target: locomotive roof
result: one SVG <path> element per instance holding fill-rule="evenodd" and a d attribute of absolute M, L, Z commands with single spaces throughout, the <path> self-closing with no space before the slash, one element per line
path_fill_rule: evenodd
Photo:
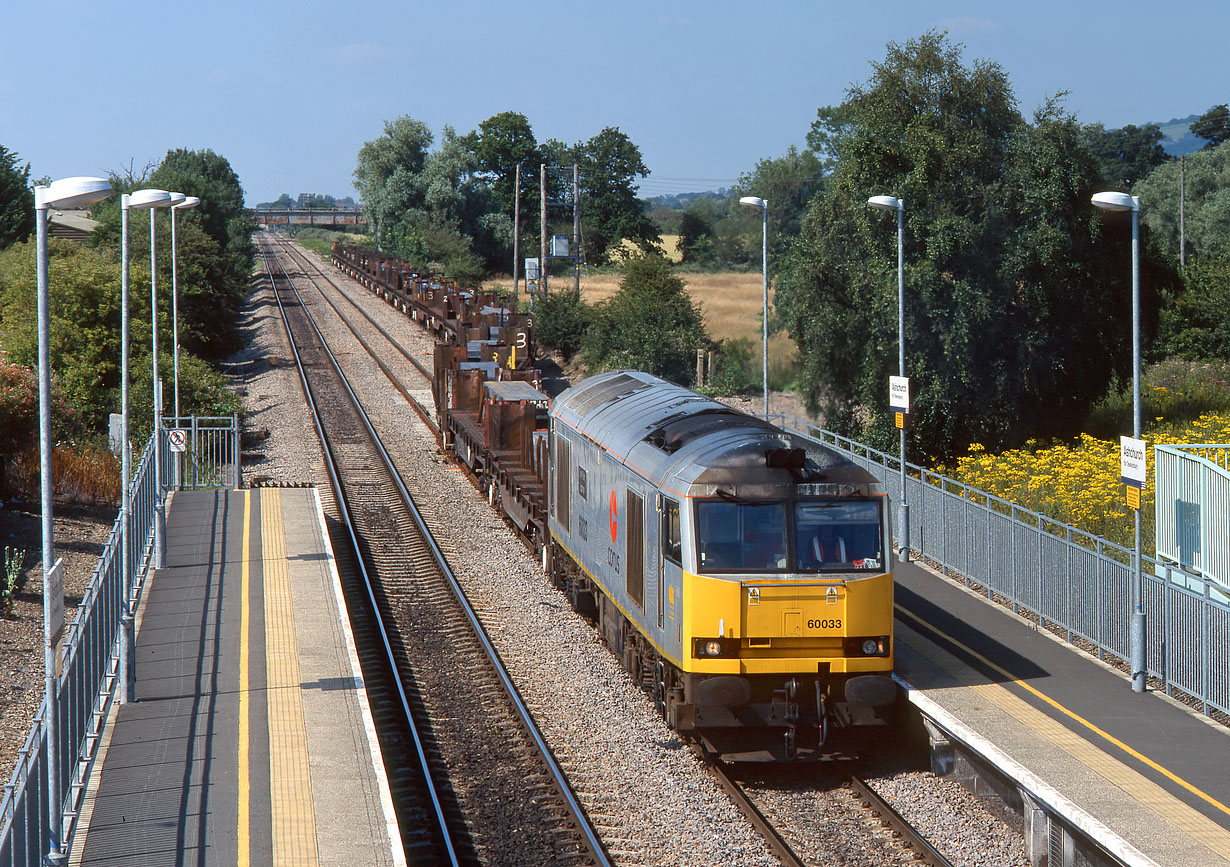
<path fill-rule="evenodd" d="M 771 496 L 778 487 L 812 483 L 840 485 L 847 494 L 855 487 L 867 494 L 883 493 L 876 479 L 837 452 L 805 438 L 790 434 L 763 420 L 646 373 L 635 371 L 615 371 L 588 378 L 560 394 L 553 403 L 552 414 L 649 478 L 671 481 L 698 496 L 719 490 Z"/>

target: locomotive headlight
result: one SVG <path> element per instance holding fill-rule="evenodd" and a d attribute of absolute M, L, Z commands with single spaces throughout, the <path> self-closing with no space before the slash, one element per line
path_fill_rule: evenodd
<path fill-rule="evenodd" d="M 716 641 L 710 641 L 705 644 L 705 653 L 710 656 L 719 656 L 722 650 L 720 642 Z"/>
<path fill-rule="evenodd" d="M 874 639 L 867 638 L 863 641 L 861 647 L 863 654 L 867 656 L 873 656 L 880 652 L 880 647 L 878 642 Z"/>

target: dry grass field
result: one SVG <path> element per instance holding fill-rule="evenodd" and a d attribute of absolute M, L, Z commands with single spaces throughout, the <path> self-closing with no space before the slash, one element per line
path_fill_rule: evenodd
<path fill-rule="evenodd" d="M 691 296 L 701 304 L 707 331 L 715 339 L 747 339 L 755 349 L 754 356 L 758 363 L 762 334 L 763 285 L 761 273 L 720 272 L 708 273 L 680 274 Z M 788 334 L 780 333 L 769 337 L 770 379 L 779 386 L 793 379 L 797 361 L 797 349 Z M 583 276 L 581 285 L 583 298 L 591 304 L 609 297 L 618 290 L 621 277 L 617 273 Z M 773 290 L 771 285 L 769 302 L 773 303 Z"/>

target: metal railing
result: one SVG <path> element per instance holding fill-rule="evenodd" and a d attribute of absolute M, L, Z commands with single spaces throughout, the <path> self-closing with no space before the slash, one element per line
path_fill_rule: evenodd
<path fill-rule="evenodd" d="M 238 487 L 240 475 L 239 433 L 237 416 L 225 417 L 163 417 L 163 427 L 168 430 L 167 445 L 171 453 L 170 486 L 174 489 L 192 490 L 197 488 Z M 182 438 L 183 450 L 177 450 L 176 438 Z"/>
<path fill-rule="evenodd" d="M 960 577 L 968 587 L 977 583 L 989 598 L 1001 600 L 1015 612 L 1036 618 L 1041 626 L 1063 633 L 1069 642 L 1091 645 L 1102 660 L 1109 656 L 1126 663 L 1129 655 L 1129 606 L 1133 551 L 945 476 L 907 463 L 905 486 L 911 508 L 908 546 L 945 574 Z M 1223 650 L 1230 645 L 1230 606 L 1221 601 L 1207 580 L 1194 589 L 1182 581 L 1175 566 L 1143 556 L 1145 610 L 1148 618 L 1147 672 L 1164 683 L 1167 695 L 1179 691 L 1201 702 L 1203 713 L 1230 713 L 1230 659 Z M 776 414 L 770 418 L 783 428 L 846 453 L 851 460 L 875 474 L 891 497 L 901 502 L 900 459 L 794 417 Z"/>
<path fill-rule="evenodd" d="M 1185 581 L 1198 590 L 1203 579 L 1215 581 L 1218 586 L 1212 589 L 1213 597 L 1230 595 L 1230 445 L 1187 445 L 1155 446 L 1155 460 L 1157 550 L 1160 557 L 1174 562 L 1184 569 Z M 1189 572 L 1196 572 L 1201 578 L 1194 580 Z"/>
<path fill-rule="evenodd" d="M 57 770 L 65 841 L 76 822 L 103 725 L 118 685 L 120 621 L 124 608 L 122 513 L 117 519 L 71 625 L 66 629 L 61 651 L 62 666 L 56 680 L 58 701 L 55 734 L 59 761 Z M 45 697 L 0 800 L 0 867 L 38 867 L 49 849 L 49 811 L 45 725 L 48 704 Z M 133 575 L 128 583 L 132 602 L 139 598 L 153 551 L 154 516 L 159 481 L 164 491 L 172 478 L 167 429 L 163 429 L 163 464 L 154 475 L 154 439 L 150 437 L 129 485 L 131 504 L 128 538 Z M 184 464 L 194 469 L 179 481 L 191 480 L 194 487 L 237 487 L 239 478 L 239 439 L 237 419 L 202 419 L 192 425 L 203 452 L 188 452 Z M 225 444 L 215 442 L 230 437 Z"/>

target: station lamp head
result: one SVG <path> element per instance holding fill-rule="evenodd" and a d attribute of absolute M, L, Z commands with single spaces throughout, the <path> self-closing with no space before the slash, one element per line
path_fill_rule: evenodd
<path fill-rule="evenodd" d="M 1124 212 L 1137 210 L 1139 206 L 1139 200 L 1126 193 L 1113 191 L 1094 193 L 1091 199 L 1093 205 L 1104 210 L 1115 212 Z"/>
<path fill-rule="evenodd" d="M 754 207 L 767 208 L 767 204 L 766 200 L 760 197 L 752 196 L 745 196 L 740 198 L 739 203 L 743 205 Z"/>
<path fill-rule="evenodd" d="M 126 200 L 126 208 L 144 210 L 170 206 L 172 200 L 169 192 L 156 189 L 142 189 L 127 195 Z"/>
<path fill-rule="evenodd" d="M 902 200 L 896 197 L 884 195 L 877 195 L 869 198 L 867 204 L 873 208 L 884 210 L 899 211 L 903 209 L 903 204 Z"/>
<path fill-rule="evenodd" d="M 197 207 L 200 203 L 200 198 L 195 196 L 185 196 L 184 199 L 171 207 L 175 210 L 184 210 Z"/>
<path fill-rule="evenodd" d="M 92 177 L 71 177 L 54 181 L 48 186 L 35 188 L 35 200 L 36 208 L 43 210 L 50 208 L 69 210 L 85 208 L 105 199 L 112 194 L 113 190 L 108 179 Z"/>

